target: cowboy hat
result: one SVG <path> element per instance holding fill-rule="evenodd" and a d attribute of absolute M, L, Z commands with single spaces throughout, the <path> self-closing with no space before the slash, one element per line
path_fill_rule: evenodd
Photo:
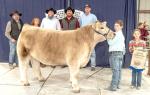
<path fill-rule="evenodd" d="M 55 14 L 56 14 L 56 10 L 52 8 L 50 8 L 46 10 L 47 15 L 49 11 L 53 11 L 54 13 Z"/>
<path fill-rule="evenodd" d="M 11 18 L 14 14 L 19 14 L 17 15 L 22 16 L 22 13 L 18 12 L 20 11 L 15 10 L 10 13 Z"/>
<path fill-rule="evenodd" d="M 69 7 L 66 9 L 65 8 L 65 13 L 69 10 L 71 10 L 73 13 L 74 15 L 75 10 L 73 8 Z"/>

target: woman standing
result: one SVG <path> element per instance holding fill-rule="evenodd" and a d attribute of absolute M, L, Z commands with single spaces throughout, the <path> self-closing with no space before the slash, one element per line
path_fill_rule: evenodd
<path fill-rule="evenodd" d="M 37 17 L 36 17 L 32 19 L 31 25 L 35 26 L 36 27 L 40 27 L 40 23 L 41 23 L 40 19 Z M 42 67 L 46 67 L 46 65 L 45 65 L 40 62 L 40 66 Z M 31 64 L 30 65 L 31 67 Z"/>
<path fill-rule="evenodd" d="M 40 19 L 37 17 L 33 18 L 33 19 L 31 23 L 31 25 L 39 27 L 40 25 Z"/>

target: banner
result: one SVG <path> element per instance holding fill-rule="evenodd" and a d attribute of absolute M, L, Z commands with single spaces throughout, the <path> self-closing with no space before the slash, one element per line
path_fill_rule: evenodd
<path fill-rule="evenodd" d="M 141 49 L 135 49 L 132 55 L 131 66 L 137 69 L 144 69 L 145 67 L 145 65 L 148 53 L 147 50 Z"/>

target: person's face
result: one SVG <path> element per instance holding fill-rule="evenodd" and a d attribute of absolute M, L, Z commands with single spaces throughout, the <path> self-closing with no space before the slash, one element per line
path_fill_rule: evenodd
<path fill-rule="evenodd" d="M 53 11 L 49 11 L 48 14 L 49 18 L 50 17 L 54 16 L 54 12 Z"/>
<path fill-rule="evenodd" d="M 12 18 L 17 21 L 18 20 L 20 19 L 20 16 L 17 14 L 13 14 Z"/>
<path fill-rule="evenodd" d="M 71 10 L 67 10 L 66 15 L 69 17 L 73 16 L 73 12 Z"/>
<path fill-rule="evenodd" d="M 114 26 L 115 31 L 119 31 L 122 30 L 123 27 L 121 26 L 119 25 L 121 24 L 115 23 Z"/>
<path fill-rule="evenodd" d="M 91 8 L 89 7 L 85 7 L 85 13 L 89 14 L 91 12 Z"/>
<path fill-rule="evenodd" d="M 137 28 L 144 28 L 144 24 L 142 24 Z"/>
<path fill-rule="evenodd" d="M 140 33 L 139 31 L 135 31 L 133 35 L 134 38 L 136 39 L 140 39 L 141 34 Z"/>
<path fill-rule="evenodd" d="M 34 25 L 37 26 L 40 24 L 40 20 L 36 18 L 35 20 L 34 18 Z"/>

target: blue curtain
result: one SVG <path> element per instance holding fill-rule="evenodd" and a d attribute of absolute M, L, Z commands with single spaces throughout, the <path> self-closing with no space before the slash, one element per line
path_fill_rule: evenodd
<path fill-rule="evenodd" d="M 113 29 L 113 25 L 115 21 L 115 20 L 120 19 L 124 21 L 124 28 L 123 30 L 126 41 L 125 40 L 126 46 L 126 54 L 124 60 L 124 67 L 128 67 L 128 66 L 130 62 L 131 55 L 129 54 L 128 47 L 129 40 L 131 40 L 131 36 L 132 32 L 135 27 L 136 21 L 136 0 L 70 0 L 71 2 L 71 6 L 75 8 L 76 9 L 84 11 L 84 6 L 87 2 L 88 3 L 91 5 L 92 9 L 92 13 L 96 14 L 99 20 L 103 21 L 104 20 L 108 22 L 108 26 L 112 29 Z M 7 38 L 4 35 L 4 33 L 7 21 L 10 19 L 9 14 L 12 10 L 17 9 L 21 12 L 23 13 L 23 14 L 22 18 L 24 22 L 30 23 L 33 17 L 38 17 L 42 19 L 44 16 L 44 11 L 50 7 L 54 7 L 52 8 L 59 9 L 66 8 L 68 3 L 66 2 L 69 0 L 0 0 L 0 61 L 7 62 L 8 60 L 9 47 Z M 97 66 L 107 66 L 109 65 L 108 58 L 108 45 L 106 41 L 105 42 L 99 43 L 96 47 L 96 53 L 97 57 L 96 60 Z"/>
<path fill-rule="evenodd" d="M 112 29 L 113 29 L 113 25 L 116 20 L 119 19 L 123 20 L 124 22 L 124 27 L 123 32 L 125 37 L 126 51 L 126 55 L 125 53 L 123 65 L 124 67 L 128 67 L 130 63 L 131 55 L 129 54 L 128 47 L 129 40 L 131 40 L 132 31 L 134 30 L 136 22 L 136 0 L 71 0 L 71 6 L 77 9 L 84 11 L 84 5 L 87 3 L 91 5 L 92 9 L 92 13 L 96 14 L 96 15 L 100 21 L 106 21 L 108 22 L 108 26 Z M 96 47 L 96 56 L 97 56 L 96 60 L 97 66 L 109 66 L 108 55 L 108 45 L 106 41 L 105 42 L 99 43 Z"/>
<path fill-rule="evenodd" d="M 59 9 L 64 9 L 67 3 L 67 0 L 0 0 L 0 62 L 8 62 L 9 48 L 8 40 L 4 35 L 6 24 L 9 19 L 10 19 L 9 15 L 12 10 L 16 9 L 20 11 L 23 15 L 22 17 L 21 17 L 24 22 L 26 23 L 30 23 L 33 17 L 39 17 L 41 19 L 46 16 L 44 15 L 45 11 L 45 10 L 51 7 L 55 8 L 56 10 Z"/>

